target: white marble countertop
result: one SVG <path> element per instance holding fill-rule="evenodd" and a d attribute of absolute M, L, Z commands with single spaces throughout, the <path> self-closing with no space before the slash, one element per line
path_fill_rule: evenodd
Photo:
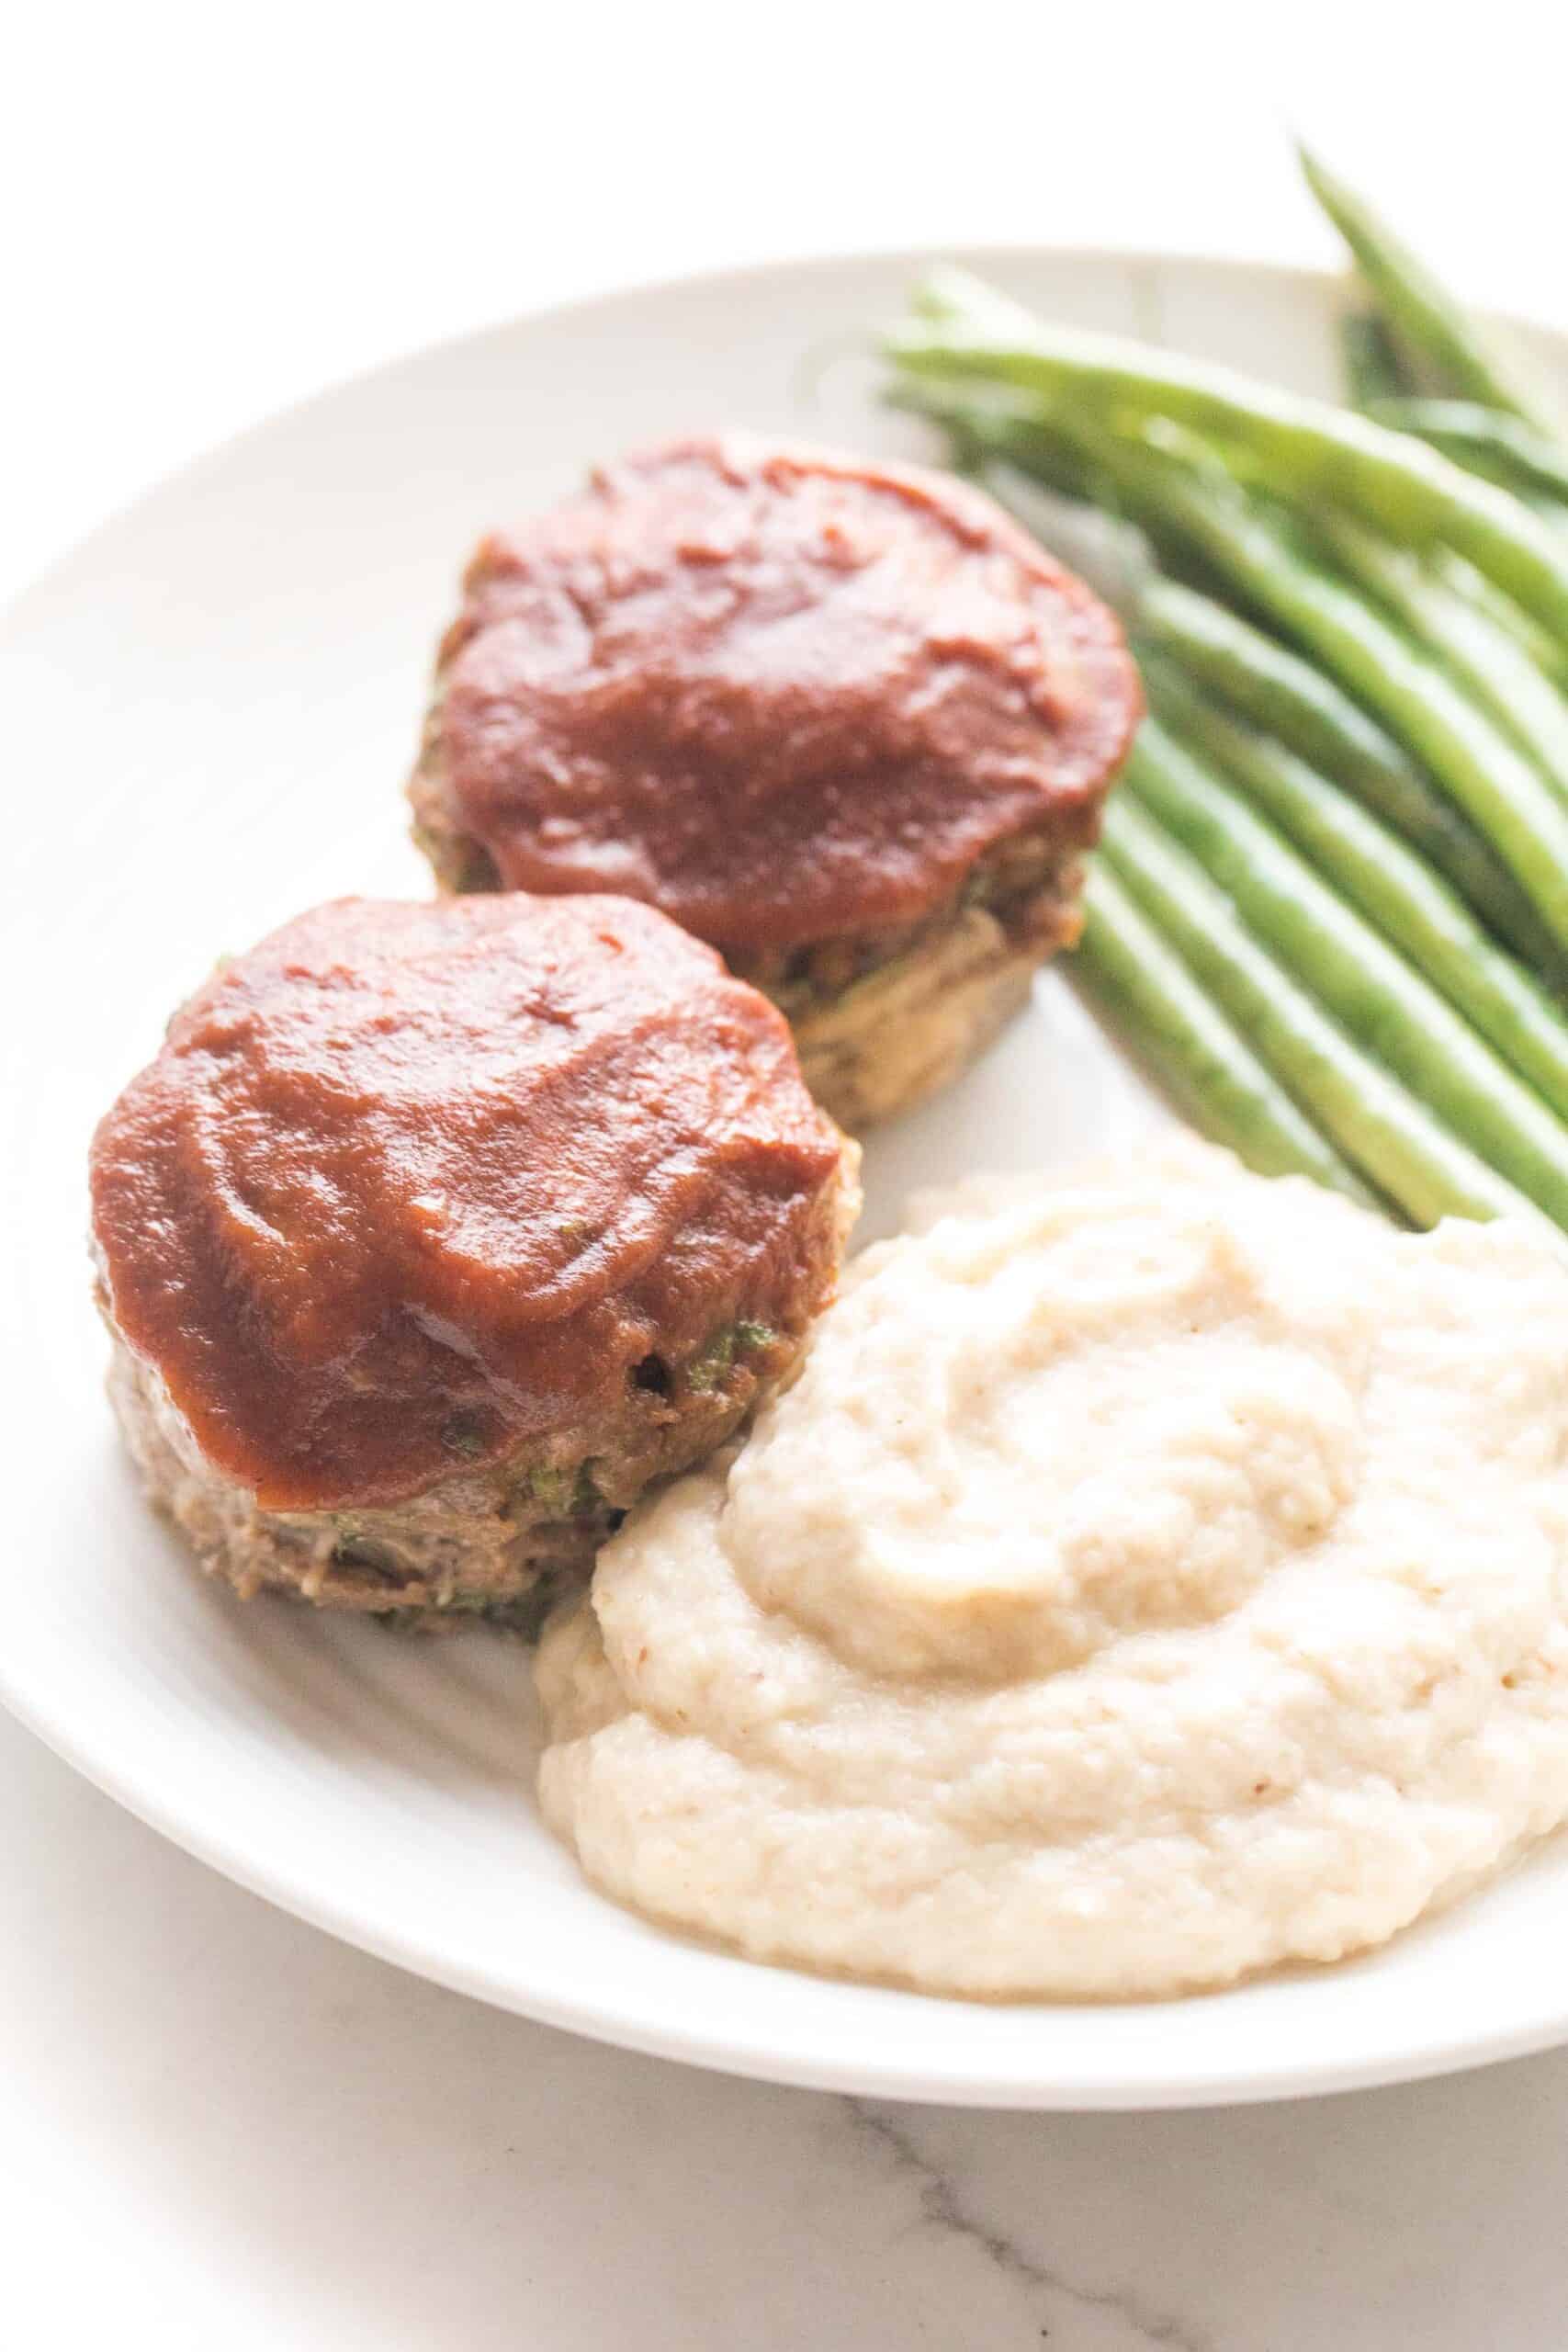
<path fill-rule="evenodd" d="M 36 2351 L 115 2340 L 180 2352 L 1132 2352 L 1153 2345 L 1185 2352 L 1503 2352 L 1561 2346 L 1568 2270 L 1568 2052 L 1440 2082 L 1315 2102 L 1185 2115 L 1037 2117 L 880 2106 L 701 2075 L 578 2041 L 486 2009 L 344 1949 L 231 1887 L 119 1814 L 13 1726 L 0 1720 L 5 1811 L 4 2301 L 47 2294 L 56 2328 L 7 2338 Z"/>
<path fill-rule="evenodd" d="M 1318 2103 L 1188 2116 L 1029 2118 L 879 2107 L 691 2074 L 533 2028 L 408 1978 L 265 1908 L 145 1832 L 0 1718 L 0 2340 L 38 2352 L 158 2345 L 162 2352 L 1121 2352 L 1153 2344 L 1196 2352 L 1471 2352 L 1561 2345 L 1568 2290 L 1568 2052 L 1449 2081 Z M 1306 17 L 1239 5 L 1126 6 L 1068 35 L 1051 12 L 977 0 L 951 19 L 805 0 L 779 19 L 715 6 L 574 12 L 567 24 L 462 1 L 411 21 L 329 0 L 280 0 L 258 17 L 162 0 L 127 10 L 72 1 L 33 15 L 1 93 L 0 199 L 26 231 L 7 266 L 13 367 L 0 389 L 0 593 L 186 452 L 333 377 L 489 317 L 614 282 L 790 251 L 1019 238 L 1326 258 L 1331 245 L 1294 184 L 1284 125 L 1292 117 L 1380 190 L 1474 295 L 1568 322 L 1558 78 L 1527 70 L 1538 12 L 1499 0 L 1445 51 L 1436 13 L 1324 0 Z"/>

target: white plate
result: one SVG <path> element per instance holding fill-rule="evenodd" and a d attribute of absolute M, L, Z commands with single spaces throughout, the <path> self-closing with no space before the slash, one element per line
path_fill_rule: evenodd
<path fill-rule="evenodd" d="M 542 1828 L 531 1802 L 535 1731 L 527 1655 L 479 1634 L 422 1645 L 276 1603 L 240 1605 L 197 1577 L 141 1504 L 110 1429 L 84 1254 L 84 1157 L 93 1120 L 154 1045 L 163 1017 L 214 960 L 310 902 L 344 891 L 424 892 L 400 802 L 433 646 L 464 553 L 480 529 L 565 491 L 592 458 L 665 430 L 728 421 L 908 448 L 913 428 L 875 413 L 858 366 L 813 367 L 897 305 L 919 255 L 794 266 L 650 289 L 534 319 L 428 352 L 321 397 L 205 459 L 103 529 L 14 609 L 0 643 L 7 789 L 6 1098 L 16 1122 L 6 1254 L 10 1597 L 0 1638 L 0 1690 L 14 1710 L 96 1782 L 188 1849 L 275 1902 L 396 1962 L 533 2017 L 653 2052 L 781 2080 L 882 2095 L 1021 2107 L 1170 2106 L 1325 2090 L 1438 2071 L 1568 2039 L 1568 1849 L 1561 1846 L 1373 1960 L 1172 2006 L 972 2007 L 764 1969 L 656 1931 L 595 1896 Z M 870 1149 L 868 1231 L 887 1227 L 907 1188 L 978 1165 L 1026 1165 L 1138 1133 L 1158 1113 L 1053 976 L 1030 1012 L 963 1086 Z M 1331 288 L 1311 276 L 1204 263 L 1010 252 L 967 258 L 1055 315 L 1141 332 L 1311 387 L 1332 385 Z"/>

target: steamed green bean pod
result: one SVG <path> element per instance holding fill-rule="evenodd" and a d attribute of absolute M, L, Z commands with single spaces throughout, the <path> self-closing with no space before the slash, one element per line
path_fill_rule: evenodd
<path fill-rule="evenodd" d="M 1494 409 L 1511 413 L 1550 434 L 1556 424 L 1549 400 L 1498 339 L 1487 334 L 1364 200 L 1303 146 L 1298 150 L 1303 174 L 1315 198 L 1341 234 L 1404 346 L 1444 385 Z"/>
<path fill-rule="evenodd" d="M 1202 469 L 1149 436 L 1105 433 L 1047 410 L 1032 419 L 1024 403 L 991 407 L 987 428 L 996 446 L 1008 447 L 1020 462 L 1053 480 L 1064 443 L 1074 480 L 1089 461 L 1122 511 L 1157 535 L 1174 536 L 1248 605 L 1263 612 L 1313 654 L 1419 759 L 1453 797 L 1508 869 L 1548 933 L 1554 962 L 1568 956 L 1568 808 L 1514 741 L 1446 671 L 1343 578 L 1314 560 L 1280 520 L 1245 496 L 1214 463 Z M 1185 449 L 1192 445 L 1179 429 L 1167 439 Z"/>
<path fill-rule="evenodd" d="M 1156 659 L 1145 667 L 1152 709 L 1176 741 L 1225 776 L 1304 856 L 1316 872 L 1388 940 L 1539 1092 L 1560 1119 L 1568 1119 L 1568 1017 L 1529 972 L 1496 944 L 1450 886 L 1384 824 L 1280 743 L 1236 722 L 1186 684 L 1165 662 Z"/>
<path fill-rule="evenodd" d="M 1522 641 L 1481 604 L 1465 595 L 1427 562 L 1399 548 L 1344 516 L 1322 519 L 1319 530 L 1337 565 L 1387 606 L 1531 760 L 1564 799 L 1568 801 L 1568 704 Z"/>
<path fill-rule="evenodd" d="M 1442 1125 L 1413 1095 L 1349 1037 L 1261 946 L 1240 921 L 1227 897 L 1137 802 L 1117 792 L 1107 808 L 1102 854 L 1118 877 L 1267 1067 L 1343 1154 L 1416 1225 L 1428 1227 L 1447 1214 L 1483 1218 L 1503 1215 L 1537 1215 L 1520 1193 Z"/>
<path fill-rule="evenodd" d="M 1229 897 L 1241 922 L 1348 1031 L 1453 1132 L 1568 1231 L 1568 1129 L 1426 979 L 1330 888 L 1281 836 L 1229 787 L 1152 722 L 1143 729 L 1122 781 Z"/>
<path fill-rule="evenodd" d="M 1450 796 L 1434 786 L 1397 743 L 1323 671 L 1216 600 L 1146 567 L 1122 606 L 1138 647 L 1157 646 L 1199 680 L 1361 799 L 1422 851 L 1496 932 L 1536 968 L 1568 977 L 1568 964 L 1513 875 Z M 1029 528 L 1042 527 L 1032 502 L 1033 467 L 1067 496 L 1087 500 L 1094 492 L 1093 469 L 1081 447 L 1044 431 L 1026 408 L 978 411 L 965 406 L 962 393 L 929 382 L 919 387 L 911 405 L 948 424 L 967 469 Z"/>
<path fill-rule="evenodd" d="M 889 331 L 885 345 L 891 361 L 912 373 L 989 377 L 1035 394 L 1055 420 L 1093 430 L 1167 417 L 1246 451 L 1284 500 L 1306 507 L 1325 501 L 1351 506 L 1408 546 L 1444 544 L 1461 553 L 1557 635 L 1568 639 L 1568 541 L 1514 499 L 1453 464 L 1424 443 L 1322 402 L 1262 385 L 1226 368 L 1093 333 L 1048 327 L 966 274 L 948 269 L 928 277 L 914 317 Z"/>
<path fill-rule="evenodd" d="M 1368 1203 L 1374 1197 L 1272 1077 L 1104 863 L 1092 862 L 1084 893 L 1084 930 L 1072 963 L 1074 975 L 1130 1049 L 1152 1069 L 1170 1100 L 1210 1139 L 1232 1148 L 1255 1171 L 1268 1176 L 1300 1172 Z"/>
<path fill-rule="evenodd" d="M 1544 498 L 1568 512 L 1568 452 L 1518 417 L 1472 401 L 1417 399 L 1382 394 L 1368 411 L 1377 422 L 1426 441 L 1461 466 L 1524 496 Z"/>
<path fill-rule="evenodd" d="M 1450 677 L 1442 663 L 1416 645 L 1348 582 L 1309 559 L 1275 520 L 1247 502 L 1217 491 L 1182 465 L 1134 455 L 1111 460 L 1118 484 L 1135 500 L 1141 520 L 1164 522 L 1198 548 L 1244 598 L 1263 610 L 1307 649 L 1439 779 L 1509 869 L 1542 921 L 1559 954 L 1568 954 L 1568 808 L 1515 744 Z"/>
<path fill-rule="evenodd" d="M 1173 534 L 1239 594 L 1317 657 L 1349 694 L 1370 707 L 1440 782 L 1512 876 L 1549 939 L 1543 962 L 1558 969 L 1568 954 L 1568 806 L 1511 738 L 1452 678 L 1442 662 L 1418 646 L 1343 577 L 1314 561 L 1284 523 L 1246 497 L 1214 468 L 1206 472 L 1145 437 L 1063 432 L 1057 420 L 1032 424 L 1026 414 L 1002 413 L 991 424 L 992 438 L 1051 479 L 1064 436 L 1075 480 L 1087 461 L 1098 469 L 1122 510 L 1155 533 Z"/>
<path fill-rule="evenodd" d="M 1518 748 L 1430 656 L 1339 575 L 1314 562 L 1282 524 L 1234 489 L 1144 439 L 1085 433 L 1080 443 L 1103 469 L 1123 508 L 1146 527 L 1173 534 L 1222 576 L 1227 589 L 1266 614 L 1313 654 L 1419 759 L 1450 794 L 1514 877 L 1550 935 L 1554 960 L 1568 956 L 1568 808 Z M 1038 446 L 1021 436 L 1015 444 L 1025 462 L 1048 458 L 1054 426 Z"/>
<path fill-rule="evenodd" d="M 1383 321 L 1371 311 L 1349 311 L 1338 320 L 1338 337 L 1350 405 L 1366 413 L 1373 413 L 1380 404 L 1404 400 L 1409 392 L 1409 380 Z"/>
<path fill-rule="evenodd" d="M 1173 580 L 1156 574 L 1145 585 L 1133 623 L 1135 647 L 1163 654 L 1186 674 L 1330 778 L 1411 842 L 1499 934 L 1538 968 L 1562 967 L 1548 933 L 1513 877 L 1470 821 L 1445 794 L 1434 787 L 1396 742 L 1323 671 L 1221 604 Z"/>
<path fill-rule="evenodd" d="M 1559 644 L 1551 639 L 1539 625 L 1463 559 L 1435 549 L 1422 559 L 1450 591 L 1488 616 L 1494 625 L 1512 639 L 1561 693 L 1568 684 L 1568 643 Z"/>

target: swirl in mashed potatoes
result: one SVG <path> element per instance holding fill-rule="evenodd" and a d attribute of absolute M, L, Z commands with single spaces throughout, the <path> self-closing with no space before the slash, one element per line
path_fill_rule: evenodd
<path fill-rule="evenodd" d="M 752 1956 L 974 1996 L 1139 1996 L 1217 1985 L 1288 1959 L 1327 1961 L 1374 1944 L 1483 1877 L 1568 1815 L 1568 1270 L 1536 1232 L 1455 1223 L 1413 1237 L 1299 1180 L 1256 1180 L 1225 1154 L 1180 1144 L 1117 1168 L 953 1194 L 930 1224 L 863 1257 L 792 1390 L 767 1408 L 749 1445 L 689 1476 L 640 1511 L 602 1554 L 591 1598 L 554 1622 L 541 1649 L 544 1809 L 599 1887 L 651 1916 L 722 1938 Z"/>

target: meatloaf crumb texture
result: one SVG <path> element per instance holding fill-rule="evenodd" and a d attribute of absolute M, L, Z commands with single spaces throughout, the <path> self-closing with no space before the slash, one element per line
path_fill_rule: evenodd
<path fill-rule="evenodd" d="M 277 1587 L 326 1605 L 404 1614 L 516 1611 L 541 1583 L 581 1565 L 645 1487 L 700 1459 L 789 1373 L 833 1286 L 858 1200 L 856 1148 L 810 1099 L 780 1011 L 659 911 L 620 898 L 509 894 L 429 903 L 345 900 L 311 910 L 224 966 L 175 1016 L 161 1050 L 101 1121 L 90 1156 L 98 1300 L 115 1344 L 113 1399 L 149 1487 L 209 1566 L 243 1591 Z"/>
<path fill-rule="evenodd" d="M 817 1099 L 852 1128 L 908 1106 L 953 1078 L 1022 999 L 1032 969 L 1077 935 L 1082 862 L 1142 706 L 1137 677 L 1114 616 L 977 491 L 922 470 L 729 435 L 656 447 L 599 472 L 582 497 L 481 546 L 466 577 L 464 607 L 445 639 L 411 793 L 415 837 L 446 891 L 620 889 L 658 906 L 710 943 L 786 1012 Z"/>
<path fill-rule="evenodd" d="M 154 1369 L 123 1342 L 101 1297 L 112 1343 L 108 1386 L 113 1409 L 152 1502 L 178 1528 L 204 1568 L 246 1599 L 266 1590 L 429 1631 L 479 1617 L 532 1634 L 553 1597 L 587 1570 L 598 1547 L 642 1492 L 696 1463 L 734 1433 L 761 1402 L 792 1377 L 806 1350 L 809 1326 L 790 1333 L 743 1321 L 722 1329 L 683 1364 L 651 1358 L 636 1369 L 619 1413 L 554 1441 L 520 1446 L 506 1457 L 457 1471 L 419 1495 L 397 1504 L 327 1510 L 269 1510 L 205 1457 Z M 847 1145 L 840 1181 L 822 1203 L 822 1261 L 836 1265 L 859 1205 L 855 1147 Z"/>

